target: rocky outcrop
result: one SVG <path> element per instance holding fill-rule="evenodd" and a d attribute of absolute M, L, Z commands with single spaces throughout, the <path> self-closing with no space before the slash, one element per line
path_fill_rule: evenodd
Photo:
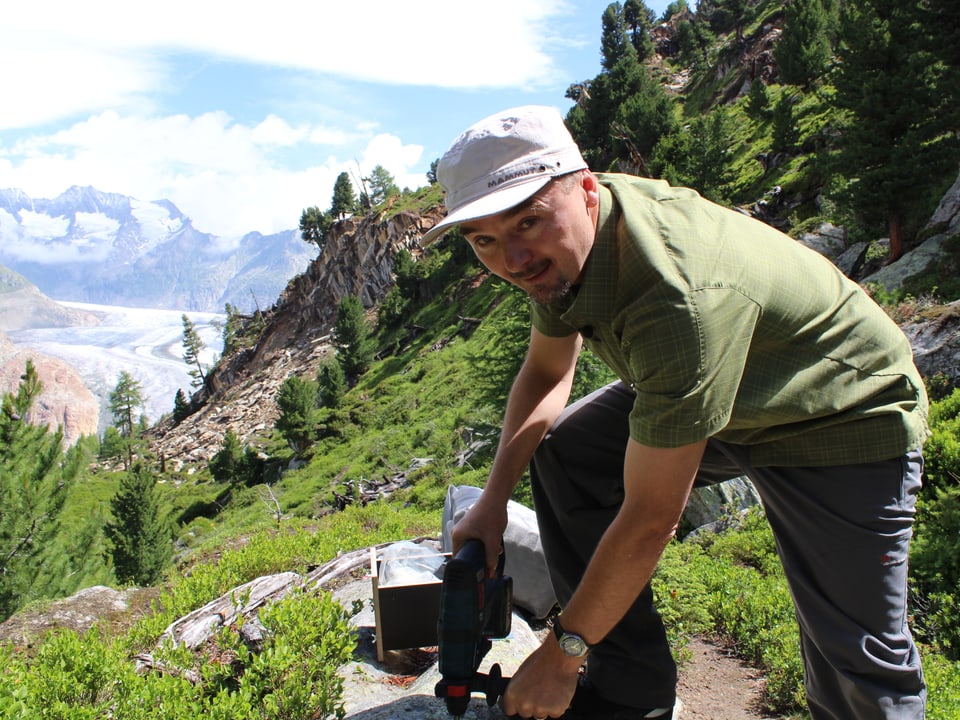
<path fill-rule="evenodd" d="M 73 445 L 82 435 L 93 435 L 97 433 L 100 409 L 98 401 L 75 370 L 65 362 L 38 352 L 13 345 L 0 331 L 0 391 L 16 393 L 28 359 L 32 359 L 44 388 L 31 409 L 29 420 L 35 424 L 48 426 L 52 429 L 63 426 L 65 445 Z"/>
<path fill-rule="evenodd" d="M 926 238 L 919 246 L 865 278 L 863 282 L 872 282 L 880 284 L 889 291 L 901 287 L 906 279 L 926 271 L 931 265 L 939 260 L 945 243 L 960 236 L 960 175 L 942 198 L 936 210 L 920 235 Z"/>
<path fill-rule="evenodd" d="M 313 378 L 321 360 L 331 352 L 329 340 L 341 300 L 349 294 L 360 298 L 364 306 L 371 309 L 391 288 L 393 263 L 402 248 L 417 255 L 421 236 L 444 216 L 439 208 L 424 214 L 400 212 L 386 218 L 381 214 L 361 218 L 353 217 L 338 222 L 328 233 L 321 255 L 302 273 L 289 282 L 275 305 L 264 313 L 265 325 L 255 346 L 226 359 L 209 375 L 207 386 L 193 401 L 199 410 L 175 426 L 169 418 L 159 424 L 152 434 L 153 449 L 173 469 L 207 461 L 220 449 L 226 430 L 231 430 L 245 443 L 270 431 L 277 416 L 274 398 L 281 384 L 291 375 Z"/>

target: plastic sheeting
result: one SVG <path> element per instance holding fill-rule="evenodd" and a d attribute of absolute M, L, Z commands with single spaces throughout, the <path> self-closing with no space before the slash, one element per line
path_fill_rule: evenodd
<path fill-rule="evenodd" d="M 504 573 L 513 577 L 513 592 L 514 604 L 529 612 L 537 619 L 545 618 L 557 603 L 542 548 L 536 516 L 533 510 L 513 501 L 508 501 L 508 521 L 503 540 L 506 555 Z M 454 526 L 481 495 L 481 488 L 469 486 L 449 486 L 445 500 L 441 541 L 442 552 L 452 552 L 452 531 Z"/>

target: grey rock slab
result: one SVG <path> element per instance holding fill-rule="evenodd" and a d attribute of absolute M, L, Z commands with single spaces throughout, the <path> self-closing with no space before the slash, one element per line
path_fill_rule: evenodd
<path fill-rule="evenodd" d="M 385 720 L 389 718 L 407 718 L 419 720 L 442 720 L 450 718 L 443 700 L 434 696 L 434 687 L 441 678 L 437 662 L 437 647 L 388 651 L 382 663 L 377 660 L 376 631 L 372 608 L 372 586 L 369 578 L 348 583 L 334 591 L 333 596 L 348 609 L 357 601 L 364 601 L 364 608 L 351 619 L 357 635 L 357 647 L 353 659 L 342 667 L 339 673 L 344 682 L 344 709 L 347 717 L 359 720 Z M 531 652 L 539 646 L 540 640 L 527 621 L 520 615 L 514 612 L 510 636 L 492 640 L 492 647 L 478 669 L 486 674 L 495 662 L 499 664 L 504 675 L 510 676 Z M 485 698 L 476 694 L 463 717 L 468 720 L 483 720 L 505 717 L 497 706 L 488 707 Z"/>

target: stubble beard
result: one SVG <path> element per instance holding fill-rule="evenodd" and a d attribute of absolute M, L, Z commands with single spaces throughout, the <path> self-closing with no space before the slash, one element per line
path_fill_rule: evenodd
<path fill-rule="evenodd" d="M 568 278 L 561 277 L 557 283 L 553 285 L 537 285 L 527 290 L 528 295 L 534 300 L 539 303 L 548 305 L 557 303 L 564 300 L 570 296 L 573 286 L 572 282 Z"/>

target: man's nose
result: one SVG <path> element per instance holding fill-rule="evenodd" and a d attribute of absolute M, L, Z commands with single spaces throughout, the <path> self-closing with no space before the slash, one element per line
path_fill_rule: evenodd
<path fill-rule="evenodd" d="M 517 236 L 510 236 L 504 244 L 504 263 L 507 270 L 513 273 L 522 272 L 532 259 L 532 254 L 528 246 L 522 239 Z"/>

